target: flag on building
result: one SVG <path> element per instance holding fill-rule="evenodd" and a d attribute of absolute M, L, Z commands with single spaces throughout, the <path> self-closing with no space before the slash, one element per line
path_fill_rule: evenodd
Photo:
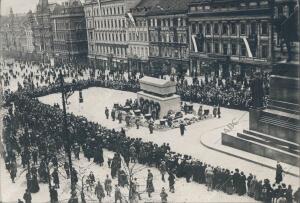
<path fill-rule="evenodd" d="M 38 25 L 40 24 L 38 23 L 36 14 L 34 14 L 35 20 L 37 24 Z"/>
<path fill-rule="evenodd" d="M 192 35 L 192 40 L 194 48 L 194 51 L 197 52 L 198 52 L 198 46 L 197 48 L 196 38 L 195 40 L 196 36 L 197 35 Z"/>
<path fill-rule="evenodd" d="M 253 56 L 250 48 L 249 43 L 246 37 L 243 37 L 244 44 L 245 44 L 248 55 L 248 57 L 253 58 Z"/>
<path fill-rule="evenodd" d="M 55 38 L 57 35 L 57 28 L 56 19 L 54 19 L 54 26 Z"/>
<path fill-rule="evenodd" d="M 138 33 L 136 25 L 135 20 L 133 17 L 131 13 L 127 13 L 128 17 L 129 17 L 130 21 L 136 29 L 136 35 L 138 38 Z"/>

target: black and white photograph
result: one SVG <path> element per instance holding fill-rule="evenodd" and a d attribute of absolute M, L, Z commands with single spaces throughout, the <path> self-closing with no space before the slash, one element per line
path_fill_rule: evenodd
<path fill-rule="evenodd" d="M 217 203 L 300 203 L 300 25 L 299 0 L 0 0 L 0 203 Z"/>

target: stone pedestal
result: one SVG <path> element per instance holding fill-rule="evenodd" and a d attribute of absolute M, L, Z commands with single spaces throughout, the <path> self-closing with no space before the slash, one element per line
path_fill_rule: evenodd
<path fill-rule="evenodd" d="M 156 78 L 146 76 L 139 80 L 142 92 L 141 91 L 137 93 L 138 100 L 140 101 L 141 97 L 145 100 L 152 101 L 155 103 L 159 103 L 160 107 L 159 118 L 162 118 L 167 115 L 168 111 L 172 110 L 172 111 L 176 112 L 181 110 L 180 101 L 180 96 L 176 95 L 176 83 L 174 82 Z"/>
<path fill-rule="evenodd" d="M 171 110 L 175 112 L 177 112 L 181 110 L 180 101 L 180 96 L 176 95 L 174 95 L 167 97 L 161 97 L 143 92 L 144 91 L 141 91 L 137 93 L 138 100 L 139 99 L 140 101 L 140 98 L 151 100 L 160 104 L 160 108 L 161 108 L 159 117 L 162 118 L 167 115 L 168 111 Z"/>

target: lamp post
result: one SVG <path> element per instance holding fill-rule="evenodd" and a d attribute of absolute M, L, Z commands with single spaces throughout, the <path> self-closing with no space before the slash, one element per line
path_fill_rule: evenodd
<path fill-rule="evenodd" d="M 71 193 L 74 194 L 75 187 L 74 182 L 72 170 L 72 166 L 71 149 L 71 137 L 68 131 L 67 127 L 67 123 L 66 104 L 66 98 L 67 100 L 66 92 L 64 86 L 64 81 L 61 69 L 59 74 L 60 82 L 62 97 L 63 115 L 63 133 L 65 136 L 65 150 L 68 156 L 69 168 L 71 183 Z"/>

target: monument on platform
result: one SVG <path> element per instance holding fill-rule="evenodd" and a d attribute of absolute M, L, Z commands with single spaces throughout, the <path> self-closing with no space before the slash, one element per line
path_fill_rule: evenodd
<path fill-rule="evenodd" d="M 300 165 L 299 157 L 300 151 L 300 80 L 299 76 L 300 72 L 300 67 L 299 63 L 278 63 L 273 66 L 273 71 L 270 80 L 270 92 L 267 109 L 257 107 L 249 110 L 249 129 L 245 130 L 234 135 L 227 133 L 222 133 L 222 144 L 242 150 L 289 164 L 296 166 Z"/>
<path fill-rule="evenodd" d="M 296 8 L 287 16 L 270 16 L 275 20 L 276 34 L 280 43 L 284 42 L 286 46 L 276 46 L 277 43 L 272 43 L 273 49 L 273 65 L 270 80 L 270 93 L 266 108 L 261 107 L 261 94 L 260 90 L 262 85 L 261 81 L 258 79 L 252 84 L 253 108 L 249 110 L 249 129 L 246 129 L 236 134 L 222 133 L 222 144 L 242 150 L 289 164 L 300 167 L 300 160 L 299 156 L 300 152 L 300 77 L 300 42 L 299 38 L 300 34 L 299 25 L 299 8 L 295 7 L 296 1 L 288 1 L 292 8 Z M 282 6 L 280 2 L 275 3 Z"/>
<path fill-rule="evenodd" d="M 181 110 L 180 100 L 180 96 L 175 94 L 176 92 L 176 83 L 172 81 L 165 80 L 146 76 L 139 80 L 140 83 L 141 91 L 137 93 L 138 100 L 140 101 L 141 99 L 150 101 L 156 103 L 160 104 L 160 109 L 159 118 L 163 118 L 163 116 L 166 116 L 170 110 L 174 112 L 177 112 Z"/>

